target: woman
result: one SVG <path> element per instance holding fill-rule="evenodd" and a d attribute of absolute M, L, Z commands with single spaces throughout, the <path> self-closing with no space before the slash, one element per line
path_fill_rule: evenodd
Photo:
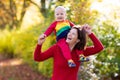
<path fill-rule="evenodd" d="M 66 41 L 71 51 L 71 54 L 72 58 L 74 61 L 76 65 L 76 67 L 70 68 L 67 63 L 67 61 L 64 57 L 60 48 L 57 43 L 44 52 L 41 52 L 42 43 L 43 43 L 45 39 L 44 38 L 40 38 L 38 39 L 38 43 L 34 52 L 34 60 L 39 62 L 42 61 L 43 61 L 49 58 L 53 58 L 53 71 L 52 75 L 53 73 L 51 80 L 77 80 L 77 75 L 80 64 L 78 54 L 84 54 L 85 56 L 89 56 L 97 53 L 101 51 L 102 49 L 103 51 L 103 45 L 101 43 L 92 32 L 90 26 L 86 25 L 84 25 L 82 29 L 80 29 L 76 27 L 71 28 L 71 29 L 67 36 Z M 94 45 L 90 47 L 86 47 L 85 49 L 86 39 L 85 33 L 87 33 L 89 37 L 92 41 Z"/>

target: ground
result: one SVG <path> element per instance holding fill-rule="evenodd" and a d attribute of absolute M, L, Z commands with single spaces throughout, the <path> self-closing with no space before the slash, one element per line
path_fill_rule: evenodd
<path fill-rule="evenodd" d="M 42 75 L 36 72 L 30 67 L 26 64 L 23 64 L 22 59 L 15 59 L 17 58 L 13 59 L 8 59 L 2 58 L 4 57 L 0 55 L 0 80 L 51 80 Z"/>

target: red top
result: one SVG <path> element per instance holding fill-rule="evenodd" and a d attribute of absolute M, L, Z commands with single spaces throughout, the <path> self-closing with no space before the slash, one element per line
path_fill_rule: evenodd
<path fill-rule="evenodd" d="M 38 61 L 43 61 L 49 58 L 53 58 L 53 63 L 54 61 L 53 66 L 53 72 L 52 79 L 50 80 L 77 80 L 77 75 L 80 64 L 79 60 L 78 62 L 79 59 L 77 53 L 78 53 L 82 52 L 78 50 L 72 50 L 71 54 L 72 58 L 76 64 L 76 66 L 77 67 L 73 68 L 68 67 L 67 61 L 64 57 L 62 53 L 61 55 L 61 50 L 59 46 L 56 44 L 54 45 L 44 52 L 41 52 L 41 48 L 42 46 L 37 44 L 36 48 L 34 52 L 34 60 L 40 62 Z M 84 55 L 87 56 L 95 54 L 101 51 L 102 49 L 103 51 L 103 46 L 102 44 L 96 37 L 92 32 L 89 36 L 91 39 L 94 45 L 90 47 L 88 47 L 84 50 L 82 51 Z"/>
<path fill-rule="evenodd" d="M 61 21 L 54 21 L 48 28 L 44 33 L 45 34 L 47 35 L 45 36 L 49 36 L 53 31 L 56 35 L 57 30 L 56 32 L 56 26 L 60 24 L 59 23 L 69 22 L 68 23 L 70 24 L 65 24 L 61 25 L 62 27 L 58 29 L 60 29 L 65 26 L 68 25 L 71 27 L 75 25 L 74 24 L 68 20 L 66 20 L 64 21 L 59 22 Z"/>

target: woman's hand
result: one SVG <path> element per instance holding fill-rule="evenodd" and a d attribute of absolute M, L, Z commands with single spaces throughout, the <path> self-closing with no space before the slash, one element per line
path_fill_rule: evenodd
<path fill-rule="evenodd" d="M 92 31 L 91 27 L 87 24 L 83 25 L 83 27 L 84 29 L 88 35 L 92 33 Z"/>
<path fill-rule="evenodd" d="M 38 43 L 40 45 L 42 45 L 45 40 L 46 37 L 43 37 L 43 34 L 39 36 Z"/>

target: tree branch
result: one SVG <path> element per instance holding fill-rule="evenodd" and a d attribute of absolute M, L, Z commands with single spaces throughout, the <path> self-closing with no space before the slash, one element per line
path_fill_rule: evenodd
<path fill-rule="evenodd" d="M 26 0 L 33 4 L 38 8 L 40 8 L 40 6 L 31 0 Z"/>

